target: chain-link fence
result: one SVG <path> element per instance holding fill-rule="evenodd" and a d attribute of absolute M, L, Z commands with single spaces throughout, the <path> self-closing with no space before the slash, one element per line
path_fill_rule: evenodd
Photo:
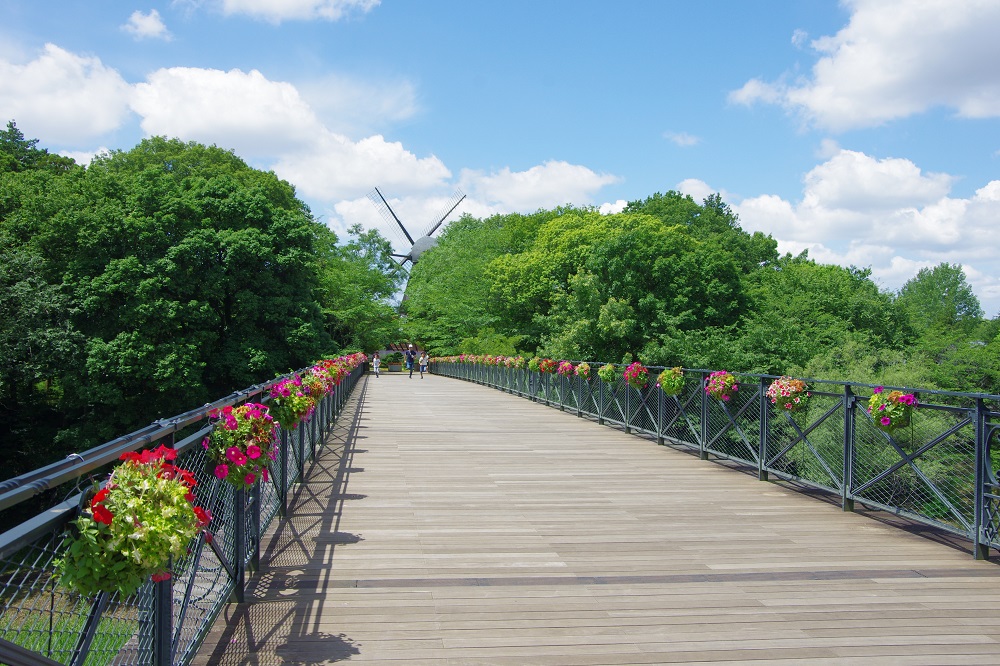
<path fill-rule="evenodd" d="M 809 379 L 810 397 L 803 409 L 783 410 L 772 404 L 766 393 L 775 376 L 734 373 L 739 388 L 725 401 L 711 397 L 705 389 L 708 370 L 686 370 L 680 395 L 667 395 L 651 380 L 642 390 L 629 385 L 619 372 L 613 381 L 602 381 L 595 370 L 602 364 L 592 363 L 593 375 L 588 379 L 466 362 L 435 361 L 430 368 L 433 373 L 491 386 L 634 433 L 656 437 L 656 441 L 696 450 L 701 457 L 731 460 L 756 469 L 761 480 L 773 477 L 838 494 L 845 509 L 852 510 L 856 501 L 867 508 L 889 511 L 970 539 L 976 557 L 987 557 L 990 548 L 1000 548 L 1000 485 L 997 480 L 1000 456 L 996 433 L 1000 430 L 1000 396 L 924 390 L 915 392 L 919 402 L 906 426 L 886 431 L 872 418 L 865 406 L 877 386 Z M 663 368 L 649 368 L 651 378 Z"/>
<path fill-rule="evenodd" d="M 80 493 L 0 535 L 0 663 L 80 666 L 189 664 L 225 602 L 243 600 L 245 576 L 259 565 L 260 537 L 274 519 L 286 514 L 288 494 L 294 483 L 302 479 L 306 461 L 315 457 L 366 366 L 360 365 L 326 395 L 312 415 L 293 430 L 280 432 L 280 444 L 271 482 L 255 484 L 250 491 L 237 490 L 211 473 L 205 449 L 199 444 L 213 426 L 199 426 L 211 410 L 246 402 L 255 397 L 264 402 L 272 382 L 250 388 L 198 410 L 157 422 L 158 427 L 144 429 L 138 437 L 128 436 L 79 455 L 68 464 L 55 464 L 47 473 L 5 483 L 0 499 L 0 509 L 14 507 L 37 490 L 77 478 L 80 483 L 125 452 L 163 444 L 179 452 L 175 464 L 196 474 L 196 502 L 212 514 L 208 530 L 192 541 L 184 558 L 171 562 L 171 579 L 155 583 L 148 581 L 128 599 L 104 592 L 88 599 L 57 584 L 54 562 L 63 554 L 66 525 L 76 517 L 85 495 Z"/>

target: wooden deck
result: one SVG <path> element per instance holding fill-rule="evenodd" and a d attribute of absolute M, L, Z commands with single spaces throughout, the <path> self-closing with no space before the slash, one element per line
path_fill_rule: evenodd
<path fill-rule="evenodd" d="M 970 549 L 908 532 L 716 463 L 530 401 L 462 381 L 431 376 L 423 379 L 384 374 L 361 381 L 327 451 L 299 489 L 291 519 L 273 526 L 245 604 L 228 606 L 206 640 L 195 664 L 328 664 L 340 661 L 409 664 L 656 664 L 679 663 L 885 664 L 1000 663 L 1000 565 L 971 558 Z"/>

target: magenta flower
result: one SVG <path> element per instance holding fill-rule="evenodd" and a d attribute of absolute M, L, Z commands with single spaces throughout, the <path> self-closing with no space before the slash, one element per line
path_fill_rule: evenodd
<path fill-rule="evenodd" d="M 267 468 L 263 468 L 262 471 L 262 478 L 264 482 L 268 482 L 269 480 L 269 473 Z"/>
<path fill-rule="evenodd" d="M 873 389 L 873 393 L 878 394 L 882 393 L 884 389 L 884 387 L 880 386 L 878 386 Z"/>
<path fill-rule="evenodd" d="M 228 465 L 224 464 L 220 464 L 215 467 L 214 472 L 215 476 L 220 479 L 224 479 L 228 476 L 229 472 Z"/>
<path fill-rule="evenodd" d="M 247 473 L 244 479 L 246 485 L 252 485 L 256 480 L 256 476 L 252 473 Z"/>
<path fill-rule="evenodd" d="M 227 449 L 226 454 L 227 458 L 233 463 L 237 465 L 242 465 L 247 462 L 247 458 L 239 448 L 234 446 Z"/>
<path fill-rule="evenodd" d="M 261 449 L 256 444 L 250 444 L 247 449 L 247 455 L 251 460 L 255 460 L 261 456 Z"/>
<path fill-rule="evenodd" d="M 891 423 L 891 418 L 887 416 L 883 416 L 881 419 L 881 425 L 885 426 L 889 426 Z"/>

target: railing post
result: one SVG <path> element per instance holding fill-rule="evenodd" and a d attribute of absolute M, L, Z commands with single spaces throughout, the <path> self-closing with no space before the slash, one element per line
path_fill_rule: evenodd
<path fill-rule="evenodd" d="M 298 424 L 296 429 L 298 433 L 297 442 L 297 470 L 298 474 L 297 478 L 297 482 L 301 484 L 304 480 L 305 462 L 305 427 L 301 420 Z"/>
<path fill-rule="evenodd" d="M 987 446 L 985 405 L 982 398 L 976 398 L 975 427 L 975 496 L 973 537 L 974 541 L 973 550 L 974 559 L 988 559 L 990 545 L 988 540 L 984 538 L 983 522 L 986 509 L 986 489 L 987 485 L 986 470 L 990 460 Z"/>
<path fill-rule="evenodd" d="M 288 466 L 290 450 L 289 441 L 289 432 L 287 428 L 281 426 L 280 433 L 280 451 L 279 453 L 281 462 L 279 475 L 280 483 L 279 495 L 280 499 L 279 512 L 279 516 L 283 518 L 287 516 L 288 508 Z"/>
<path fill-rule="evenodd" d="M 701 411 L 700 424 L 700 434 L 699 451 L 700 459 L 704 460 L 708 459 L 707 445 L 709 429 L 708 426 L 709 398 L 708 394 L 704 389 L 707 378 L 707 372 L 703 371 L 701 380 L 701 402 L 700 407 Z"/>
<path fill-rule="evenodd" d="M 261 487 L 262 480 L 258 480 L 251 488 L 250 495 L 252 503 L 251 518 L 251 525 L 253 541 L 253 548 L 250 559 L 251 559 L 250 566 L 251 571 L 258 571 L 260 567 L 261 519 Z"/>
<path fill-rule="evenodd" d="M 625 411 L 624 415 L 625 433 L 631 433 L 631 427 L 630 423 L 631 417 L 630 413 L 631 411 L 631 399 L 632 387 L 627 381 L 624 388 L 625 396 Z"/>
<path fill-rule="evenodd" d="M 759 384 L 759 437 L 758 460 L 758 476 L 759 480 L 766 481 L 770 479 L 766 465 L 768 433 L 770 429 L 770 411 L 768 407 L 769 402 L 766 395 L 767 387 L 765 378 L 761 377 Z"/>
<path fill-rule="evenodd" d="M 844 438 L 842 484 L 842 511 L 849 512 L 854 512 L 854 500 L 852 495 L 854 462 L 856 451 L 855 441 L 856 437 L 856 430 L 855 409 L 856 399 L 849 384 L 845 384 L 843 400 L 844 416 Z"/>
<path fill-rule="evenodd" d="M 173 614 L 173 591 L 172 578 L 153 583 L 154 602 L 153 607 L 153 666 L 172 666 Z M 173 565 L 172 557 L 168 562 L 168 569 Z"/>
<path fill-rule="evenodd" d="M 234 519 L 233 542 L 233 565 L 235 574 L 234 587 L 232 598 L 238 603 L 243 603 L 245 599 L 246 557 L 246 491 L 242 488 L 234 490 Z"/>
<path fill-rule="evenodd" d="M 664 393 L 662 389 L 658 387 L 654 387 L 657 397 L 657 408 L 656 441 L 658 445 L 663 445 L 665 441 L 663 434 L 664 406 Z"/>
<path fill-rule="evenodd" d="M 577 417 L 582 417 L 582 406 L 584 390 L 583 391 L 584 384 L 587 380 L 580 376 L 576 376 L 577 386 L 578 386 L 577 397 L 577 408 L 576 412 Z"/>
<path fill-rule="evenodd" d="M 598 419 L 598 424 L 603 426 L 604 422 L 605 398 L 604 393 L 604 380 L 598 377 L 599 387 L 599 396 Z"/>
<path fill-rule="evenodd" d="M 565 394 L 566 396 L 565 385 L 566 379 L 563 375 L 559 375 L 558 383 L 559 387 L 559 401 L 560 411 L 565 411 Z"/>

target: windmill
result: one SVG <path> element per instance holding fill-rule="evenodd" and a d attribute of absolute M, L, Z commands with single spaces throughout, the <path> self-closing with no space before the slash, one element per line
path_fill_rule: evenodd
<path fill-rule="evenodd" d="M 446 212 L 419 237 L 415 241 L 377 187 L 367 195 L 379 211 L 385 221 L 400 239 L 398 231 L 401 230 L 403 235 L 410 246 L 409 252 L 405 254 L 393 254 L 403 266 L 408 261 L 412 264 L 416 263 L 424 252 L 437 245 L 437 240 L 431 236 L 463 200 L 467 196 L 458 189 L 445 206 Z"/>

